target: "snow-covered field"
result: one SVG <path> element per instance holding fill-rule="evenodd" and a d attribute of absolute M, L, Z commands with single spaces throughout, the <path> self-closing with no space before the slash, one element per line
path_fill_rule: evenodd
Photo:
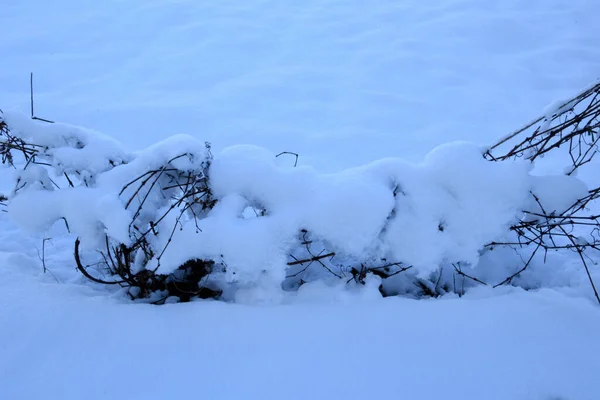
<path fill-rule="evenodd" d="M 470 399 L 597 400 L 600 345 L 597 336 L 600 324 L 597 307 L 550 291 L 535 293 L 473 293 L 462 299 L 425 300 L 357 298 L 318 299 L 308 293 L 305 301 L 283 306 L 252 307 L 219 303 L 186 303 L 159 307 L 126 304 L 86 288 L 45 283 L 27 276 L 18 277 L 1 274 L 3 281 L 10 277 L 12 286 L 3 287 L 0 342 L 2 386 L 0 390 L 3 399 L 166 399 L 188 398 L 227 399 Z"/>
<path fill-rule="evenodd" d="M 600 4 L 587 0 L 514 0 L 358 1 L 344 0 L 266 1 L 24 1 L 1 4 L 0 109 L 29 112 L 29 71 L 35 77 L 35 112 L 40 117 L 86 126 L 115 137 L 129 150 L 141 149 L 178 132 L 213 142 L 215 153 L 230 145 L 248 143 L 275 151 L 299 152 L 300 162 L 327 173 L 392 156 L 419 163 L 435 145 L 461 139 L 486 145 L 541 114 L 548 102 L 569 96 L 600 77 L 600 30 L 596 27 Z M 124 296 L 87 283 L 74 271 L 72 238 L 56 235 L 43 248 L 48 273 L 42 274 L 42 236 L 29 236 L 16 229 L 5 213 L 0 214 L 0 399 L 166 399 L 192 396 L 213 399 L 369 399 L 373 398 L 589 400 L 600 398 L 596 374 L 600 366 L 600 313 L 589 292 L 581 293 L 586 277 L 561 274 L 567 264 L 553 263 L 558 288 L 526 292 L 518 288 L 474 289 L 461 299 L 450 296 L 435 300 L 381 299 L 375 285 L 355 292 L 316 283 L 262 305 L 197 302 L 157 307 L 129 302 Z M 10 189 L 10 171 L 1 169 L 0 192 Z"/>
<path fill-rule="evenodd" d="M 2 57 L 0 104 L 2 108 L 17 107 L 26 113 L 29 109 L 28 72 L 36 73 L 36 109 L 39 116 L 93 128 L 113 135 L 132 147 L 145 147 L 173 133 L 188 133 L 213 142 L 218 148 L 243 142 L 259 145 L 275 151 L 297 151 L 305 162 L 326 170 L 362 164 L 384 156 L 403 156 L 418 162 L 433 146 L 456 138 L 489 142 L 528 121 L 550 102 L 569 95 L 599 77 L 600 53 L 596 2 L 588 0 L 435 0 L 423 2 L 412 0 L 380 0 L 373 2 L 350 0 L 160 1 L 39 1 L 5 1 L 0 16 L 4 34 L 0 46 Z"/>

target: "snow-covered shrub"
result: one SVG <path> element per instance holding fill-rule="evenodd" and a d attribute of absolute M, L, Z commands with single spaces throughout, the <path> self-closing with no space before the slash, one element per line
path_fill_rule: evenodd
<path fill-rule="evenodd" d="M 600 136 L 600 83 L 595 83 L 573 98 L 555 102 L 547 107 L 543 116 L 499 141 L 486 152 L 485 157 L 494 161 L 525 159 L 533 163 L 542 162 L 545 157 L 553 158 L 554 163 L 560 160 L 566 165 L 561 176 L 538 176 L 533 184 L 530 203 L 524 209 L 524 217 L 516 224 L 511 227 L 513 241 L 493 242 L 488 245 L 489 249 L 504 246 L 512 247 L 525 257 L 523 265 L 496 286 L 512 282 L 523 278 L 523 274 L 532 263 L 536 254 L 543 254 L 544 261 L 550 252 L 567 250 L 575 254 L 586 273 L 596 298 L 600 303 L 600 297 L 596 288 L 590 267 L 597 265 L 597 257 L 600 250 L 600 211 L 596 202 L 600 197 L 600 186 L 590 189 L 581 181 L 572 178 L 580 172 L 582 166 L 590 165 L 599 150 Z"/>
<path fill-rule="evenodd" d="M 133 298 L 149 296 L 153 294 L 175 295 L 181 298 L 218 296 L 220 291 L 199 283 L 219 267 L 215 261 L 192 258 L 177 260 L 177 265 L 169 264 L 167 272 L 159 271 L 162 258 L 175 230 L 185 222 L 205 216 L 215 203 L 207 183 L 207 171 L 211 161 L 210 146 L 184 136 L 174 137 L 143 152 L 135 154 L 126 153 L 117 142 L 99 133 L 67 125 L 41 122 L 17 114 L 5 113 L 2 117 L 2 149 L 3 161 L 15 168 L 15 184 L 9 207 L 10 214 L 21 226 L 32 231 L 44 231 L 60 220 L 64 221 L 68 230 L 77 237 L 75 241 L 75 261 L 78 268 L 86 277 L 98 283 L 121 285 L 130 288 L 128 292 Z M 95 250 L 101 255 L 101 273 L 112 275 L 107 278 L 96 276 L 84 265 L 80 253 L 81 243 L 87 248 Z"/>
<path fill-rule="evenodd" d="M 525 139 L 502 154 L 500 148 L 520 139 L 520 131 L 488 149 L 468 143 L 450 143 L 434 149 L 421 164 L 412 164 L 399 159 L 386 159 L 334 174 L 321 174 L 306 166 L 281 166 L 268 150 L 251 146 L 234 146 L 213 157 L 210 146 L 189 136 L 177 135 L 137 153 L 126 152 L 117 142 L 101 134 L 73 126 L 33 120 L 15 113 L 0 114 L 2 162 L 14 167 L 15 188 L 8 196 L 8 214 L 25 229 L 41 232 L 60 222 L 75 236 L 75 262 L 79 270 L 93 282 L 125 286 L 131 298 L 148 298 L 159 302 L 173 295 L 184 301 L 194 297 L 220 297 L 228 300 L 247 289 L 294 290 L 313 280 L 362 285 L 376 278 L 382 295 L 438 296 L 451 292 L 462 294 L 468 286 L 515 284 L 533 287 L 529 282 L 519 282 L 537 254 L 560 249 L 574 250 L 580 257 L 593 285 L 584 251 L 598 249 L 598 241 L 579 229 L 587 226 L 598 231 L 598 216 L 581 214 L 600 193 L 589 189 L 573 172 L 591 160 L 598 140 L 597 107 L 586 105 L 584 115 L 563 116 L 581 102 L 570 101 L 555 110 Z M 533 160 L 566 143 L 570 144 L 572 167 L 565 175 L 533 175 Z M 578 154 L 572 141 L 580 139 Z"/>

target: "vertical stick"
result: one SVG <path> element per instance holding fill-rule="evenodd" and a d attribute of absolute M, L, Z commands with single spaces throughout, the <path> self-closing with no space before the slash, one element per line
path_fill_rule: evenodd
<path fill-rule="evenodd" d="M 34 108 L 33 89 L 33 74 L 31 71 L 30 76 L 30 102 L 31 116 L 33 119 L 34 115 Z"/>

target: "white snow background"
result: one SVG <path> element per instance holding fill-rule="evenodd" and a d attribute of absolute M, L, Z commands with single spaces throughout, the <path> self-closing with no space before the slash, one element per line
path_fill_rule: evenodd
<path fill-rule="evenodd" d="M 144 148 L 174 134 L 185 133 L 212 142 L 217 152 L 231 145 L 254 144 L 274 152 L 298 151 L 301 163 L 326 174 L 391 156 L 418 163 L 437 145 L 462 139 L 485 145 L 543 113 L 545 106 L 600 78 L 600 4 L 590 0 L 502 1 L 469 0 L 408 1 L 67 1 L 45 2 L 24 0 L 0 4 L 0 108 L 29 113 L 28 73 L 34 71 L 36 115 L 92 128 L 114 137 L 130 151 Z M 375 285 L 356 292 L 314 284 L 304 286 L 295 296 L 255 305 L 250 293 L 245 305 L 205 301 L 156 307 L 134 303 L 87 284 L 73 269 L 72 239 L 58 236 L 44 246 L 49 273 L 43 274 L 38 254 L 43 237 L 25 235 L 0 213 L 0 399 L 158 399 L 188 397 L 216 399 L 369 399 L 373 398 L 430 399 L 600 399 L 596 376 L 600 366 L 600 315 L 585 289 L 586 277 L 566 267 L 571 261 L 551 265 L 552 289 L 525 292 L 519 288 L 474 289 L 461 299 L 415 300 L 380 297 Z M 2 169 L 0 191 L 7 189 L 12 176 Z"/>

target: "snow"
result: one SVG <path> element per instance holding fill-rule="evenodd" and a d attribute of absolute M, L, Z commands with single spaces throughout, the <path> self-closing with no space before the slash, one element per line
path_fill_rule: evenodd
<path fill-rule="evenodd" d="M 510 163 L 494 165 L 479 158 L 482 149 L 533 118 L 555 114 L 566 98 L 600 77 L 599 5 L 588 0 L 508 1 L 462 0 L 353 2 L 334 0 L 236 2 L 232 1 L 20 1 L 1 5 L 0 102 L 4 118 L 37 143 L 54 146 L 47 156 L 54 160 L 53 171 L 32 167 L 17 176 L 9 169 L 0 169 L 0 191 L 11 197 L 12 214 L 38 233 L 24 234 L 3 211 L 0 220 L 0 399 L 155 399 L 197 396 L 221 399 L 254 398 L 304 398 L 597 399 L 600 393 L 597 383 L 600 317 L 583 268 L 570 254 L 548 254 L 547 264 L 537 259 L 513 284 L 529 289 L 472 287 L 459 299 L 450 294 L 434 300 L 379 297 L 379 280 L 371 276 L 363 287 L 320 280 L 303 285 L 297 292 L 273 291 L 280 282 L 286 247 L 304 225 L 350 257 L 396 251 L 426 274 L 442 264 L 440 280 L 448 280 L 448 260 L 471 261 L 462 269 L 488 282 L 498 282 L 522 266 L 522 260 L 511 249 L 477 250 L 511 221 L 531 188 L 547 211 L 561 209 L 585 190 L 597 164 L 575 178 L 547 175 L 564 169 L 547 158 L 543 168 Z M 190 154 L 173 162 L 182 170 L 204 171 L 205 141 L 213 143 L 216 191 L 222 200 L 203 221 L 201 234 L 191 226 L 175 234 L 207 237 L 202 251 L 225 255 L 246 284 L 237 288 L 235 304 L 209 301 L 153 306 L 130 302 L 122 293 L 87 283 L 73 268 L 73 232 L 83 236 L 88 251 L 104 231 L 121 241 L 129 239 L 128 216 L 115 195 L 128 181 L 186 151 Z M 49 124 L 18 116 L 29 112 L 28 72 L 34 72 L 36 116 L 72 124 Z M 92 187 L 54 190 L 62 171 L 77 171 Z M 387 283 L 400 294 L 410 293 L 410 281 L 402 273 Z M 170 266 L 179 265 L 191 249 L 175 241 Z M 297 169 L 291 160 L 273 157 L 283 150 L 300 153 Z M 50 223 L 63 215 L 81 222 L 67 233 L 63 222 Z M 240 218 L 252 207 L 268 210 L 262 218 Z M 17 178 L 29 183 L 16 197 L 11 191 Z M 593 276 L 600 282 L 597 266 L 590 263 Z M 386 221 L 395 208 L 395 221 Z"/>
<path fill-rule="evenodd" d="M 154 255 L 148 264 L 140 267 L 168 275 L 190 259 L 222 260 L 227 266 L 228 281 L 242 284 L 253 283 L 265 276 L 277 284 L 284 280 L 288 254 L 300 245 L 294 242 L 300 231 L 307 231 L 341 259 L 348 258 L 357 265 L 378 259 L 389 259 L 414 267 L 417 274 L 424 277 L 442 268 L 445 262 L 477 265 L 480 253 L 486 244 L 502 239 L 531 200 L 530 190 L 540 191 L 541 204 L 553 205 L 558 202 L 566 206 L 585 194 L 587 188 L 575 178 L 566 176 L 560 180 L 566 190 L 562 196 L 552 193 L 558 179 L 541 181 L 529 175 L 530 163 L 520 161 L 490 162 L 483 158 L 483 149 L 475 144 L 457 142 L 440 146 L 431 151 L 419 165 L 392 158 L 333 174 L 320 174 L 310 167 L 277 166 L 275 155 L 262 148 L 247 145 L 228 148 L 213 158 L 206 147 L 192 137 L 177 135 L 134 154 L 125 154 L 126 163 L 92 175 L 79 186 L 62 189 L 53 187 L 37 165 L 26 165 L 9 204 L 9 215 L 26 228 L 38 228 L 40 235 L 62 218 L 70 227 L 70 231 L 84 240 L 92 250 L 104 251 L 103 233 L 123 244 L 131 244 L 140 238 L 138 232 L 152 229 L 151 245 Z M 217 210 L 208 210 L 206 217 L 182 218 L 183 212 L 168 213 L 178 204 L 177 186 L 160 180 L 162 172 L 149 184 L 141 189 L 128 183 L 153 179 L 155 171 L 176 170 L 185 174 L 200 172 L 200 180 L 206 179 L 204 168 L 210 178 L 207 182 L 217 203 Z M 46 138 L 44 155 L 59 175 L 70 160 L 56 157 L 56 147 L 63 148 L 63 135 L 55 128 L 59 140 L 54 145 Z M 12 117 L 5 120 L 8 128 L 21 138 L 29 137 L 27 130 L 39 127 L 21 126 Z M 265 216 L 251 219 L 239 218 L 247 206 L 264 210 Z M 101 156 L 103 148 L 95 152 L 93 142 L 82 147 Z M 43 208 L 36 207 L 37 202 L 44 204 Z"/>
<path fill-rule="evenodd" d="M 549 120 L 570 110 L 578 103 L 578 99 L 573 99 L 573 96 L 566 99 L 555 100 L 550 103 L 544 108 L 543 114 L 545 120 Z M 590 90 L 600 82 L 600 79 L 597 80 L 588 85 L 580 91 L 581 94 Z"/>
<path fill-rule="evenodd" d="M 596 306 L 548 290 L 532 293 L 517 291 L 491 295 L 486 290 L 458 299 L 419 301 L 397 298 L 371 300 L 353 296 L 314 300 L 317 293 L 332 293 L 318 288 L 285 306 L 251 307 L 210 302 L 154 306 L 123 304 L 82 286 L 42 283 L 23 272 L 2 273 L 2 281 L 10 279 L 13 285 L 3 290 L 3 311 L 0 315 L 0 351 L 2 355 L 0 396 L 9 399 L 32 399 L 45 398 L 80 399 L 178 398 L 193 395 L 218 399 L 260 398 L 264 399 L 349 398 L 361 399 L 394 397 L 436 399 L 565 399 L 594 400 L 598 393 L 596 372 L 600 366 L 597 332 L 600 327 L 600 319 Z"/>
<path fill-rule="evenodd" d="M 535 177 L 533 184 L 532 191 L 539 200 L 539 204 L 536 202 L 527 209 L 531 211 L 544 214 L 560 214 L 573 204 L 577 200 L 586 196 L 588 192 L 588 188 L 586 184 L 580 180 L 569 176 L 556 176 L 548 175 Z"/>
<path fill-rule="evenodd" d="M 67 124 L 57 123 L 48 123 L 32 119 L 22 114 L 8 111 L 2 113 L 1 118 L 11 127 L 11 133 L 29 143 L 52 148 L 45 155 L 52 158 L 55 166 L 60 168 L 59 173 L 65 172 L 70 173 L 76 172 L 81 173 L 88 173 L 93 175 L 110 169 L 111 165 L 126 162 L 127 158 L 122 147 L 115 139 L 97 132 Z"/>
<path fill-rule="evenodd" d="M 585 0 L 512 1 L 440 0 L 426 4 L 413 0 L 381 0 L 377 2 L 267 0 L 248 3 L 181 0 L 80 2 L 61 0 L 50 3 L 28 0 L 3 5 L 0 20 L 6 32 L 0 47 L 7 60 L 0 72 L 2 110 L 13 107 L 29 113 L 29 72 L 34 71 L 37 116 L 88 127 L 116 136 L 130 149 L 144 148 L 174 133 L 193 134 L 214 144 L 216 151 L 242 142 L 257 145 L 276 153 L 286 150 L 300 153 L 300 160 L 321 170 L 334 171 L 390 156 L 419 161 L 433 147 L 450 140 L 475 140 L 489 144 L 539 114 L 550 101 L 567 97 L 600 77 L 596 2 Z"/>
<path fill-rule="evenodd" d="M 9 214 L 21 227 L 30 232 L 47 232 L 58 221 L 62 219 L 67 221 L 71 232 L 79 236 L 86 242 L 96 243 L 98 247 L 104 245 L 104 236 L 105 232 L 124 243 L 130 243 L 128 230 L 130 215 L 123 207 L 117 196 L 112 196 L 97 189 L 81 187 L 67 188 L 60 191 L 31 190 L 27 189 L 10 202 L 8 209 Z"/>

